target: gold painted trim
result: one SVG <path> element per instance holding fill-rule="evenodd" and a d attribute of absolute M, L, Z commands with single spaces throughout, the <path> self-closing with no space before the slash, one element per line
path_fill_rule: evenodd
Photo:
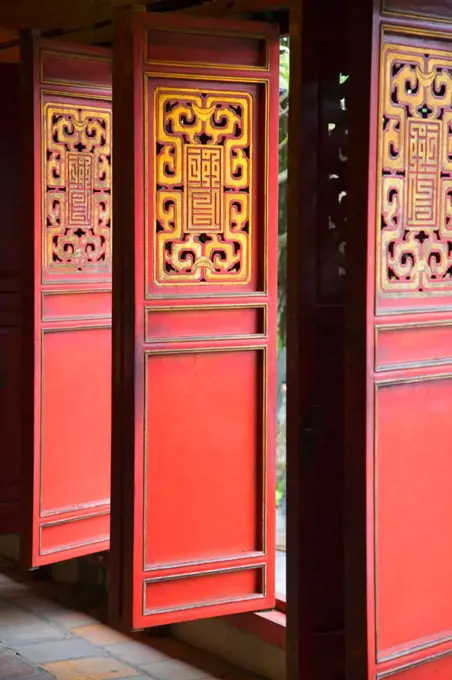
<path fill-rule="evenodd" d="M 452 372 L 443 372 L 445 373 L 434 374 L 428 373 L 424 375 L 416 376 L 411 376 L 392 378 L 383 378 L 375 380 L 375 387 L 377 390 L 383 387 L 414 383 L 421 382 L 425 382 L 448 379 L 452 379 Z"/>
<path fill-rule="evenodd" d="M 52 554 L 61 553 L 78 548 L 107 542 L 111 539 L 109 535 L 101 538 L 93 539 L 83 542 L 79 541 L 65 546 L 46 550 L 42 550 L 43 529 L 58 525 L 76 522 L 86 519 L 90 519 L 102 516 L 106 516 L 110 515 L 110 511 L 94 513 L 80 517 L 54 521 L 45 523 L 39 525 L 39 556 L 44 556 Z"/>
<path fill-rule="evenodd" d="M 380 26 L 379 41 L 378 82 L 378 130 L 376 138 L 377 150 L 377 163 L 374 225 L 375 242 L 374 265 L 375 269 L 374 282 L 374 310 L 376 316 L 433 312 L 444 311 L 452 306 L 452 302 L 445 308 L 440 306 L 445 297 L 452 297 L 452 290 L 428 290 L 427 294 L 423 291 L 390 291 L 383 289 L 382 282 L 381 233 L 380 225 L 382 210 L 382 174 L 383 164 L 382 131 L 380 125 L 384 112 L 384 95 L 385 73 L 384 67 L 387 50 L 405 48 L 424 54 L 426 48 L 418 45 L 407 45 L 397 42 L 398 37 L 409 36 L 419 36 L 423 38 L 436 38 L 451 42 L 451 34 L 445 31 L 425 30 L 413 27 L 395 25 L 383 21 Z M 406 304 L 400 307 L 386 307 L 384 301 L 404 300 Z M 450 60 L 450 54 L 445 48 L 435 47 L 435 51 L 442 54 Z M 418 300 L 427 300 L 428 304 L 415 306 Z"/>
<path fill-rule="evenodd" d="M 156 349 L 149 349 L 144 351 L 143 410 L 143 484 L 142 491 L 143 495 L 142 530 L 142 568 L 144 572 L 150 571 L 146 558 L 147 546 L 147 496 L 146 487 L 147 483 L 148 437 L 147 419 L 148 407 L 147 399 L 148 389 L 148 357 L 154 355 L 164 355 L 214 353 L 228 352 L 261 351 L 263 356 L 262 369 L 262 400 L 261 404 L 262 422 L 261 432 L 262 440 L 261 444 L 262 468 L 261 492 L 262 496 L 261 511 L 262 515 L 261 522 L 261 536 L 262 550 L 256 551 L 267 555 L 267 521 L 268 505 L 267 490 L 268 458 L 269 452 L 267 442 L 268 396 L 268 349 L 266 345 L 252 345 L 254 346 L 230 347 L 220 346 L 205 348 L 192 348 L 176 349 L 172 348 Z M 167 568 L 173 568 L 172 564 Z"/>
<path fill-rule="evenodd" d="M 377 657 L 377 662 L 382 663 L 399 659 L 409 655 L 430 649 L 452 641 L 452 634 L 442 636 L 432 639 L 426 642 L 403 648 L 393 652 Z"/>
<path fill-rule="evenodd" d="M 392 18 L 406 19 L 410 20 L 410 19 L 422 22 L 428 21 L 432 21 L 448 25 L 452 23 L 452 18 L 445 16 L 426 14 L 422 15 L 415 12 L 411 12 L 407 11 L 386 9 L 382 6 L 381 13 L 383 18 L 389 20 Z M 421 34 L 425 34 L 428 32 L 420 29 L 419 30 Z M 406 28 L 400 27 L 404 30 Z"/>
<path fill-rule="evenodd" d="M 83 99 L 94 100 L 102 102 L 112 102 L 112 95 L 95 94 L 89 93 L 82 93 L 75 91 L 55 90 L 46 89 L 42 88 L 41 91 L 41 95 L 61 97 L 64 99 L 70 98 L 71 99 Z M 59 103 L 65 103 L 63 102 L 56 102 Z"/>
<path fill-rule="evenodd" d="M 70 80 L 59 80 L 55 78 L 44 78 L 44 61 L 45 57 L 59 57 L 65 59 L 71 59 L 88 62 L 92 61 L 112 64 L 112 59 L 106 56 L 81 54 L 76 52 L 67 52 L 58 50 L 46 49 L 41 49 L 39 55 L 40 85 L 51 84 L 63 86 L 84 87 L 106 91 L 112 91 L 112 85 L 102 85 L 89 82 Z"/>
<path fill-rule="evenodd" d="M 254 39 L 265 43 L 265 66 L 250 66 L 224 63 L 214 64 L 208 62 L 186 61 L 167 61 L 148 58 L 148 52 L 150 44 L 149 35 L 155 31 L 194 35 L 198 36 L 203 35 L 212 36 L 212 31 L 177 28 L 160 27 L 156 28 L 153 27 L 146 30 L 147 38 L 144 42 L 144 50 L 143 61 L 145 65 L 168 66 L 183 66 L 189 68 L 208 68 L 222 71 L 227 70 L 232 70 L 248 72 L 270 72 L 270 38 L 266 35 L 250 34 L 237 32 L 217 31 L 213 33 L 215 37 L 226 37 L 242 39 Z"/>
<path fill-rule="evenodd" d="M 73 290 L 69 288 L 63 289 L 54 289 L 56 290 L 48 289 L 42 290 L 42 296 L 61 295 L 65 295 L 82 294 L 86 293 L 90 294 L 97 293 L 112 293 L 112 289 L 111 287 L 102 289 L 93 288 L 87 289 L 82 289 L 78 288 Z M 80 285 L 83 285 L 83 282 L 80 282 Z M 48 285 L 53 285 L 51 284 L 45 284 Z"/>
<path fill-rule="evenodd" d="M 157 235 L 155 228 L 152 233 L 154 253 L 152 279 L 152 285 L 163 291 L 174 287 L 178 289 L 184 287 L 201 289 L 205 286 L 245 286 L 251 281 L 253 273 L 252 268 L 254 252 L 254 186 L 253 182 L 254 176 L 254 135 L 255 131 L 254 98 L 250 92 L 239 93 L 248 100 L 249 114 L 248 127 L 250 155 L 249 162 L 249 173 L 250 177 L 249 192 L 249 222 L 248 241 L 246 259 L 247 273 L 246 277 L 240 280 L 224 281 L 212 281 L 205 284 L 200 284 L 196 281 L 184 281 L 180 282 L 174 281 L 164 282 L 158 279 L 158 258 Z M 158 86 L 153 93 L 153 139 L 157 141 L 157 128 L 156 99 L 160 92 L 170 91 L 174 88 L 166 86 L 162 87 Z M 209 89 L 208 93 L 212 96 L 237 95 L 237 92 Z M 153 216 L 157 215 L 156 202 L 156 192 L 153 187 L 151 194 L 152 198 Z M 152 155 L 153 163 L 153 178 L 157 178 L 157 156 L 154 151 Z M 192 88 L 175 87 L 174 91 L 178 93 L 194 93 Z M 145 102 L 149 104 L 149 79 L 145 79 Z M 145 107 L 145 134 L 149 128 L 149 108 Z M 148 166 L 146 162 L 145 191 L 148 190 Z M 147 156 L 150 141 L 146 137 L 145 144 L 145 152 Z M 148 233 L 149 222 L 145 219 L 146 237 Z M 148 267 L 149 255 L 147 251 L 146 269 Z M 148 295 L 149 281 L 146 292 Z M 210 79 L 214 85 L 214 79 Z"/>
<path fill-rule="evenodd" d="M 209 607 L 213 606 L 265 599 L 267 591 L 267 564 L 258 564 L 253 566 L 246 566 L 235 568 L 218 569 L 209 571 L 200 571 L 187 574 L 165 576 L 163 577 L 143 579 L 143 589 L 142 612 L 143 616 L 155 615 Z M 197 577 L 237 573 L 245 571 L 257 571 L 261 570 L 262 593 L 257 593 L 253 595 L 235 598 L 226 598 L 217 600 L 201 602 L 173 607 L 153 609 L 147 609 L 146 604 L 146 586 L 155 583 L 171 581 Z"/>
<path fill-rule="evenodd" d="M 92 508 L 96 508 L 106 506 L 110 506 L 111 502 L 110 498 L 109 498 L 98 501 L 90 502 L 66 507 L 58 508 L 53 510 L 45 511 L 40 513 L 40 518 L 43 518 L 68 514 L 72 512 L 84 511 Z M 62 520 L 65 521 L 70 521 L 68 520 Z"/>
<path fill-rule="evenodd" d="M 145 78 L 151 79 L 152 78 L 172 79 L 183 80 L 194 80 L 209 81 L 213 83 L 218 82 L 232 82 L 237 84 L 244 83 L 248 83 L 269 84 L 270 79 L 270 75 L 267 77 L 263 76 L 259 77 L 251 77 L 236 75 L 227 76 L 223 75 L 186 73 L 183 72 L 179 73 L 160 71 L 148 70 L 144 70 L 143 74 Z"/>
<path fill-rule="evenodd" d="M 41 528 L 45 528 L 53 526 L 61 525 L 75 522 L 102 516 L 106 516 L 110 514 L 110 510 L 106 510 L 102 511 L 96 512 L 77 517 L 67 518 L 50 521 L 39 524 Z"/>
<path fill-rule="evenodd" d="M 450 357 L 422 360 L 407 362 L 400 362 L 389 364 L 379 365 L 377 357 L 379 340 L 380 336 L 386 332 L 397 331 L 403 331 L 409 329 L 420 329 L 452 326 L 452 320 L 444 320 L 436 322 L 430 321 L 427 322 L 417 321 L 409 323 L 379 324 L 374 326 L 374 367 L 375 373 L 391 372 L 399 370 L 431 367 L 452 364 L 452 349 Z"/>
<path fill-rule="evenodd" d="M 89 280 L 67 278 L 69 277 L 46 280 L 45 276 L 48 275 L 46 250 L 47 244 L 46 233 L 44 229 L 46 222 L 46 204 L 45 200 L 46 194 L 46 164 L 47 154 L 44 130 L 45 113 L 47 106 L 73 106 L 77 104 L 66 101 L 60 102 L 44 101 L 46 97 L 60 96 L 66 99 L 75 100 L 91 99 L 97 101 L 110 103 L 110 107 L 101 105 L 100 108 L 108 112 L 112 124 L 112 97 L 102 97 L 61 91 L 57 93 L 50 90 L 40 89 L 40 117 L 39 126 L 40 170 L 41 174 L 40 181 L 40 233 L 41 245 L 40 280 L 42 286 L 58 285 L 62 286 L 73 285 L 109 285 L 111 293 L 112 289 L 113 251 L 113 183 L 110 188 L 111 206 L 110 249 L 110 269 L 105 274 L 97 276 L 91 273 Z M 82 105 L 83 110 L 96 111 L 99 107 L 88 105 Z"/>
<path fill-rule="evenodd" d="M 255 551 L 223 557 L 202 559 L 189 561 L 169 563 L 157 563 L 151 566 L 147 565 L 143 572 L 150 573 L 160 571 L 164 571 L 187 568 L 191 567 L 241 561 L 242 560 L 264 559 L 267 557 L 265 552 L 261 551 Z M 159 580 L 164 580 L 164 576 Z"/>
<path fill-rule="evenodd" d="M 452 650 L 448 650 L 425 658 L 419 659 L 415 661 L 377 674 L 376 679 L 379 680 L 383 680 L 386 678 L 391 677 L 400 673 L 404 673 L 405 671 L 413 669 L 441 659 L 446 658 L 452 655 Z"/>
<path fill-rule="evenodd" d="M 216 340 L 220 341 L 229 340 L 265 340 L 268 336 L 268 304 L 262 303 L 258 304 L 242 303 L 225 305 L 217 304 L 213 304 L 181 306 L 173 306 L 145 307 L 145 344 L 150 344 L 176 342 L 198 342 Z M 188 311 L 203 311 L 216 310 L 221 311 L 225 310 L 229 311 L 239 309 L 262 310 L 263 314 L 263 330 L 261 333 L 226 335 L 211 335 L 189 336 L 166 337 L 150 339 L 149 326 L 149 315 L 157 312 L 176 313 Z"/>
<path fill-rule="evenodd" d="M 269 240 L 268 229 L 268 220 L 271 188 L 269 178 L 269 144 L 270 108 L 270 78 L 239 78 L 223 76 L 199 76 L 195 74 L 180 74 L 143 71 L 144 84 L 144 162 L 144 252 L 145 256 L 144 269 L 144 300 L 159 299 L 165 297 L 174 298 L 174 294 L 162 294 L 150 293 L 149 256 L 149 139 L 149 81 L 153 78 L 211 81 L 213 85 L 218 82 L 249 83 L 256 83 L 264 86 L 265 96 L 265 121 L 264 172 L 264 184 L 266 188 L 264 202 L 263 233 L 264 246 L 262 291 L 238 291 L 232 295 L 249 295 L 260 293 L 268 296 L 268 244 Z M 194 290 L 179 296 L 189 298 L 226 296 L 232 293 L 210 292 L 206 295 L 202 290 L 198 293 L 193 283 L 173 283 L 161 288 L 164 290 L 173 286 L 177 288 L 192 286 Z M 250 230 L 250 273 L 249 280 L 252 276 L 253 248 L 252 235 Z M 247 282 L 229 282 L 223 285 L 244 286 Z M 153 120 L 154 138 L 156 121 L 154 115 Z M 252 116 L 251 120 L 253 133 L 255 121 Z M 155 202 L 155 192 L 152 192 L 153 202 Z M 155 243 L 155 235 L 153 231 L 152 237 Z M 155 157 L 153 157 L 155 175 Z M 220 284 L 210 283 L 214 286 Z M 252 96 L 248 93 L 253 103 Z M 188 87 L 182 90 L 187 91 Z"/>

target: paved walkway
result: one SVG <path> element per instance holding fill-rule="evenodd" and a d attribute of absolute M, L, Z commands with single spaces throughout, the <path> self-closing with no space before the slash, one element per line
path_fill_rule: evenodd
<path fill-rule="evenodd" d="M 94 616 L 72 610 L 57 601 L 62 599 L 60 586 L 50 582 L 17 581 L 10 573 L 0 573 L 0 680 L 7 680 L 103 680 L 150 680 L 259 680 L 250 673 L 237 668 L 218 658 L 166 637 L 148 637 L 142 634 L 125 635 L 101 623 Z"/>

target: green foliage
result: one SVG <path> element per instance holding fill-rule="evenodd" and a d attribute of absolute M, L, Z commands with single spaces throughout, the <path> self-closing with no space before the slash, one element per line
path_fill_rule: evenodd
<path fill-rule="evenodd" d="M 287 180 L 288 170 L 287 166 L 288 156 L 288 128 L 290 69 L 290 51 L 288 38 L 282 38 L 280 45 L 280 67 L 279 104 L 280 108 L 279 117 L 279 198 L 278 243 L 278 350 L 285 346 L 286 335 L 286 273 L 287 231 Z"/>

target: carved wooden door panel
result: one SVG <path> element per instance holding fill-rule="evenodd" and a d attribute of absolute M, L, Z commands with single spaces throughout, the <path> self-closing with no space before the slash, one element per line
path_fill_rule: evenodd
<path fill-rule="evenodd" d="M 115 50 L 114 89 L 121 94 L 114 99 L 116 171 L 115 178 L 116 244 L 113 324 L 114 332 L 113 465 L 111 575 L 112 615 L 126 627 L 140 628 L 164 623 L 270 607 L 274 604 L 274 455 L 275 433 L 278 83 L 279 38 L 269 25 L 205 21 L 137 13 L 121 17 Z"/>
<path fill-rule="evenodd" d="M 24 197 L 23 230 L 25 235 L 24 268 L 25 303 L 24 328 L 23 512 L 24 523 L 21 538 L 22 561 L 28 566 L 37 566 L 106 549 L 109 545 L 111 433 L 111 279 L 112 275 L 111 196 L 112 115 L 111 106 L 111 59 L 109 51 L 28 39 L 24 37 L 22 45 L 25 114 L 23 191 Z"/>
<path fill-rule="evenodd" d="M 399 677 L 403 680 L 447 680 L 452 675 L 452 584 L 451 580 L 452 524 L 452 205 L 452 59 L 450 26 L 426 26 L 425 20 L 374 15 L 374 65 L 370 155 L 367 344 L 367 651 L 368 678 Z M 356 648 L 349 658 L 349 678 L 358 678 Z"/>

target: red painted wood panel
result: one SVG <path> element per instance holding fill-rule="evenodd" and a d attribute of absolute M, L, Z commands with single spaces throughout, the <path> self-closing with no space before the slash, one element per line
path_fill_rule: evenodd
<path fill-rule="evenodd" d="M 112 118 L 111 105 L 111 59 L 108 51 L 23 38 L 22 44 L 25 120 L 23 185 L 28 196 L 23 215 L 24 251 L 24 284 L 26 292 L 23 336 L 24 460 L 22 485 L 24 502 L 21 542 L 21 559 L 25 566 L 38 566 L 106 549 L 109 545 L 111 434 L 111 221 L 112 217 L 111 194 Z"/>
<path fill-rule="evenodd" d="M 17 223 L 17 212 L 20 201 L 20 118 L 16 113 L 20 110 L 19 67 L 15 64 L 0 64 L 0 88 L 5 97 L 0 112 L 0 134 L 1 142 L 0 165 L 0 196 L 1 204 L 0 237 L 2 246 L 0 250 L 0 440 L 2 444 L 0 448 L 0 534 L 18 532 L 20 521 L 19 511 L 21 462 L 21 340 L 22 296 L 21 269 L 22 245 L 20 231 L 13 226 Z"/>
<path fill-rule="evenodd" d="M 146 323 L 146 342 L 204 338 L 221 338 L 263 336 L 266 332 L 266 308 L 253 306 L 240 307 L 236 305 L 229 308 L 225 306 L 213 306 L 205 305 L 199 308 L 193 308 L 189 306 L 177 308 L 167 308 L 157 307 L 147 310 Z"/>
<path fill-rule="evenodd" d="M 278 37 L 269 25 L 228 23 L 229 48 L 224 24 L 145 14 L 124 15 L 120 20 L 113 85 L 122 95 L 115 99 L 115 234 L 113 451 L 111 615 L 125 627 L 140 628 L 177 621 L 253 610 L 274 605 L 275 533 L 275 424 L 278 95 Z M 143 61 L 143 55 L 153 55 L 153 38 L 165 29 L 179 64 Z M 270 59 L 268 69 L 250 67 L 250 44 L 258 48 L 265 39 Z M 223 36 L 210 66 L 200 66 L 205 48 L 211 50 L 217 29 Z M 163 304 L 167 318 L 164 334 L 151 337 L 153 318 L 161 318 Z M 232 67 L 225 58 L 231 48 L 239 50 L 236 36 L 249 35 L 243 53 L 237 51 Z M 265 308 L 265 325 L 258 334 L 252 315 L 257 307 Z M 204 311 L 180 312 L 183 305 L 197 306 Z M 193 32 L 198 33 L 199 51 L 193 51 Z M 155 49 L 163 47 L 156 37 Z"/>
<path fill-rule="evenodd" d="M 452 584 L 450 578 L 452 503 L 452 460 L 450 453 L 452 394 L 452 378 L 449 329 L 452 318 L 450 192 L 452 185 L 450 109 L 452 98 L 450 28 L 428 26 L 413 19 L 404 21 L 379 17 L 378 12 L 373 16 L 373 65 L 370 134 L 369 198 L 368 202 L 367 403 L 366 503 L 367 603 L 367 674 L 370 679 L 401 676 L 405 680 L 449 677 L 452 648 Z M 349 678 L 364 677 L 353 669 L 353 653 L 357 659 L 358 649 L 350 645 Z"/>

